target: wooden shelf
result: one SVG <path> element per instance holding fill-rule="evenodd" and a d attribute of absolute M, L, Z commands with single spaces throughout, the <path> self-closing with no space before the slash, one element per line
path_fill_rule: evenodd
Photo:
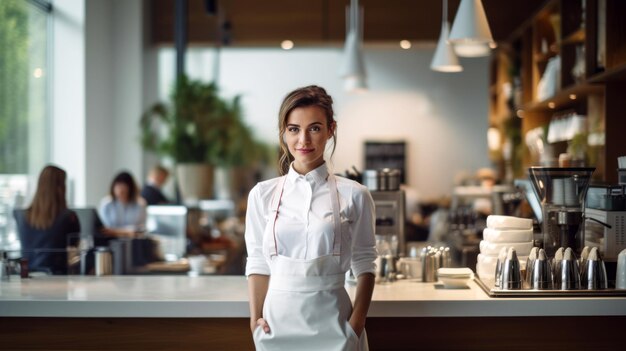
<path fill-rule="evenodd" d="M 566 88 L 559 91 L 552 97 L 542 101 L 528 103 L 521 106 L 521 109 L 526 112 L 542 111 L 549 110 L 558 110 L 577 103 L 577 101 L 587 96 L 595 94 L 599 94 L 604 91 L 604 87 L 600 85 L 583 83 L 581 84 L 577 84 Z M 576 95 L 575 99 L 571 99 L 570 95 Z M 554 107 L 550 107 L 550 103 L 554 103 Z"/>
<path fill-rule="evenodd" d="M 602 72 L 596 74 L 590 77 L 587 81 L 590 83 L 604 83 L 610 81 L 626 81 L 626 63 L 606 70 Z"/>
<path fill-rule="evenodd" d="M 518 100 L 524 102 L 512 111 L 522 117 L 519 129 L 522 136 L 530 130 L 547 125 L 555 118 L 569 110 L 588 117 L 589 132 L 605 133 L 605 145 L 600 148 L 589 148 L 590 162 L 596 167 L 595 178 L 608 182 L 616 182 L 615 170 L 617 157 L 626 153 L 626 146 L 622 134 L 626 127 L 626 119 L 622 117 L 626 108 L 626 26 L 622 18 L 626 8 L 626 0 L 607 0 L 605 6 L 600 6 L 598 0 L 546 0 L 545 5 L 516 31 L 508 41 L 512 50 L 505 52 L 502 57 L 497 57 L 491 72 L 519 72 L 521 87 Z M 556 53 L 561 57 L 561 69 L 556 85 L 562 87 L 553 97 L 537 102 L 538 87 L 548 62 Z M 530 153 L 523 143 L 523 138 L 514 141 L 523 153 L 513 158 L 509 166 L 500 161 L 499 170 L 501 175 L 507 172 L 518 172 L 526 166 L 539 162 L 538 155 Z M 509 106 L 504 103 L 503 91 L 490 90 L 490 123 L 503 115 L 510 116 Z M 554 157 L 567 150 L 567 142 L 557 142 L 546 157 Z M 586 73 L 585 77 L 574 76 L 572 72 L 579 73 L 581 59 Z M 605 66 L 604 72 L 596 71 L 600 59 Z"/>
<path fill-rule="evenodd" d="M 547 51 L 549 52 L 543 53 L 538 53 L 534 55 L 534 59 L 535 63 L 544 63 L 546 62 L 557 55 L 559 53 L 551 50 Z"/>
<path fill-rule="evenodd" d="M 572 44 L 580 44 L 584 43 L 586 37 L 584 28 L 580 28 L 568 35 L 559 43 L 560 46 Z"/>

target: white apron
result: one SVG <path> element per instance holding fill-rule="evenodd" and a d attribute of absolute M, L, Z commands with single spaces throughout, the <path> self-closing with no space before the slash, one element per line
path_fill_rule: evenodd
<path fill-rule="evenodd" d="M 330 173 L 328 178 L 334 221 L 334 236 L 333 253 L 313 259 L 295 259 L 277 254 L 275 227 L 284 185 L 285 177 L 281 177 L 278 182 L 271 206 L 274 216 L 274 221 L 268 221 L 264 235 L 272 235 L 274 243 L 270 256 L 270 282 L 263 308 L 263 317 L 269 325 L 270 333 L 265 333 L 260 326 L 253 331 L 253 338 L 257 350 L 281 350 L 368 351 L 365 329 L 359 338 L 349 324 L 348 320 L 352 311 L 352 304 L 344 287 L 345 273 L 340 266 L 341 242 L 341 226 L 336 178 Z"/>

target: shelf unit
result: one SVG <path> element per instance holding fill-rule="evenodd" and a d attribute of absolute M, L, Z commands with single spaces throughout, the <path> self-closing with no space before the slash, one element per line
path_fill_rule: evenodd
<path fill-rule="evenodd" d="M 540 157 L 524 144 L 526 133 L 538 127 L 546 128 L 554 118 L 568 111 L 587 116 L 587 132 L 596 136 L 602 135 L 603 144 L 586 145 L 586 164 L 597 168 L 593 178 L 608 183 L 617 183 L 617 156 L 626 155 L 626 142 L 623 137 L 626 132 L 626 47 L 626 0 L 548 0 L 533 16 L 525 21 L 492 55 L 490 85 L 490 125 L 500 129 L 503 135 L 516 135 L 510 128 L 519 128 L 512 163 L 518 163 L 514 177 L 524 177 L 526 167 L 540 164 Z M 549 98 L 539 99 L 539 84 L 550 61 L 556 57 L 560 57 L 560 66 L 554 86 L 556 92 Z M 556 161 L 560 153 L 566 152 L 569 142 L 554 143 L 548 158 Z M 492 160 L 503 163 L 502 158 L 493 156 Z"/>
<path fill-rule="evenodd" d="M 383 141 L 370 141 L 365 141 L 365 169 L 379 169 L 386 168 L 399 169 L 400 173 L 401 183 L 406 184 L 407 175 L 406 174 L 406 141 L 400 141 L 391 142 Z"/>

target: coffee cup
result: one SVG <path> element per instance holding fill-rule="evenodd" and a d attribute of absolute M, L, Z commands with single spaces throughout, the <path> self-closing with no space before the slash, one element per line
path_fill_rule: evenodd
<path fill-rule="evenodd" d="M 403 257 L 398 260 L 397 266 L 397 270 L 407 278 L 412 279 L 421 278 L 421 262 L 419 258 L 415 257 Z"/>
<path fill-rule="evenodd" d="M 198 276 L 203 274 L 206 261 L 206 257 L 203 255 L 196 255 L 194 256 L 189 256 L 188 259 L 190 270 L 188 274 L 192 276 Z"/>

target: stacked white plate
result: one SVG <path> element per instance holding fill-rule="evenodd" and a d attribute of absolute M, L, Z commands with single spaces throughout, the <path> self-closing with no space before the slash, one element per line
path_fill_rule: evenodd
<path fill-rule="evenodd" d="M 483 232 L 483 239 L 480 243 L 480 254 L 478 255 L 476 271 L 479 277 L 483 280 L 494 280 L 498 255 L 503 248 L 515 248 L 521 267 L 524 267 L 528 256 L 533 246 L 533 237 L 532 220 L 530 219 L 506 216 L 492 215 L 487 218 L 487 227 Z"/>
<path fill-rule="evenodd" d="M 438 268 L 437 273 L 438 279 L 443 283 L 445 288 L 464 288 L 467 286 L 467 282 L 473 278 L 473 271 L 469 268 Z"/>

